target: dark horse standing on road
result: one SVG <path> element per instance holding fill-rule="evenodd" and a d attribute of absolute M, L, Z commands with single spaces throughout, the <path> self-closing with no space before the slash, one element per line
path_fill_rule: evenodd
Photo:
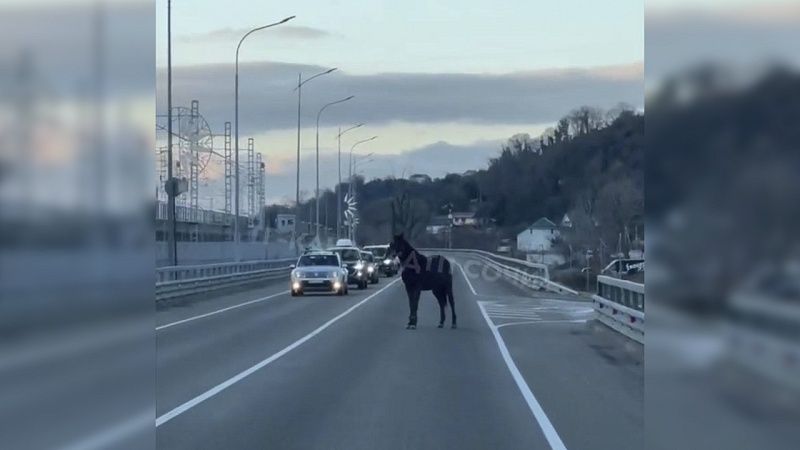
<path fill-rule="evenodd" d="M 416 329 L 417 321 L 417 311 L 421 292 L 430 290 L 437 299 L 440 309 L 440 319 L 439 328 L 443 327 L 445 320 L 445 307 L 449 300 L 452 317 L 452 328 L 456 328 L 456 317 L 453 293 L 451 265 L 449 261 L 441 255 L 425 256 L 412 247 L 401 234 L 394 236 L 389 248 L 390 252 L 398 257 L 403 268 L 401 276 L 405 286 L 409 301 L 410 313 L 407 329 Z"/>

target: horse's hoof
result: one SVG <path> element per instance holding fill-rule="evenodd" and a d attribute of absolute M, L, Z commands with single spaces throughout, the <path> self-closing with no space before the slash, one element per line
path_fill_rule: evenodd
<path fill-rule="evenodd" d="M 443 324 L 440 323 L 438 326 L 438 328 L 443 328 Z"/>
<path fill-rule="evenodd" d="M 458 328 L 457 327 L 457 326 L 456 324 L 452 324 L 451 328 L 454 329 Z"/>
<path fill-rule="evenodd" d="M 416 329 L 416 325 L 409 325 L 408 324 L 407 329 L 411 330 L 415 330 Z"/>

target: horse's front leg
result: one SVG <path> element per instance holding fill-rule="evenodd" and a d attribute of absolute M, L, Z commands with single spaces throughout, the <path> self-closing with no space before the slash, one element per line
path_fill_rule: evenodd
<path fill-rule="evenodd" d="M 420 289 L 415 288 L 411 288 L 407 290 L 409 302 L 410 313 L 408 322 L 407 329 L 416 329 L 417 321 L 417 313 L 420 295 L 421 293 Z"/>

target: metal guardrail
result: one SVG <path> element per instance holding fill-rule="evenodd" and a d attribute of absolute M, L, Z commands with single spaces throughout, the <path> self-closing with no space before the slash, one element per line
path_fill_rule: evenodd
<path fill-rule="evenodd" d="M 156 270 L 156 301 L 212 291 L 256 282 L 282 278 L 290 273 L 290 265 L 297 260 L 293 258 L 289 259 L 247 261 L 243 262 L 200 265 L 163 267 Z"/>
<path fill-rule="evenodd" d="M 285 268 L 296 262 L 296 258 L 285 258 L 287 259 L 265 260 L 256 260 L 237 262 L 196 265 L 185 265 L 161 267 L 156 269 L 156 283 L 183 280 L 201 278 L 225 275 L 230 275 L 267 269 L 280 268 Z"/>
<path fill-rule="evenodd" d="M 531 274 L 519 269 L 501 264 L 489 258 L 483 257 L 489 266 L 493 268 L 506 277 L 529 288 L 536 289 L 541 289 L 561 294 L 579 295 L 578 292 L 560 284 L 540 276 Z"/>
<path fill-rule="evenodd" d="M 597 278 L 597 293 L 592 297 L 594 308 L 598 314 L 597 319 L 614 330 L 644 345 L 645 317 L 645 297 L 644 284 L 633 282 L 599 274 Z"/>
<path fill-rule="evenodd" d="M 550 279 L 548 267 L 547 265 L 504 256 L 481 250 L 473 249 L 456 249 L 434 248 L 428 249 L 420 249 L 426 251 L 428 250 L 446 252 L 465 252 L 481 256 L 489 259 L 497 263 L 511 265 L 511 266 L 548 280 Z"/>
<path fill-rule="evenodd" d="M 549 274 L 548 267 L 545 265 L 503 256 L 480 250 L 466 249 L 421 249 L 434 251 L 468 253 L 478 257 L 485 263 L 497 271 L 504 276 L 527 287 L 535 289 L 541 289 L 562 294 L 578 295 L 578 292 L 560 284 L 553 282 L 549 279 Z"/>

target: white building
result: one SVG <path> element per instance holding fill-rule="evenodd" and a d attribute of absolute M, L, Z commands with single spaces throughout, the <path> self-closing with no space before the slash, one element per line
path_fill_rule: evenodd
<path fill-rule="evenodd" d="M 572 228 L 572 222 L 568 215 L 566 214 L 564 214 L 564 215 L 561 222 L 561 227 L 564 228 Z"/>
<path fill-rule="evenodd" d="M 277 214 L 275 221 L 275 228 L 278 233 L 289 233 L 294 230 L 295 222 L 295 214 Z"/>
<path fill-rule="evenodd" d="M 522 252 L 529 253 L 545 253 L 549 252 L 552 246 L 552 240 L 560 236 L 558 225 L 546 218 L 541 218 L 535 222 L 517 235 L 517 249 Z"/>

